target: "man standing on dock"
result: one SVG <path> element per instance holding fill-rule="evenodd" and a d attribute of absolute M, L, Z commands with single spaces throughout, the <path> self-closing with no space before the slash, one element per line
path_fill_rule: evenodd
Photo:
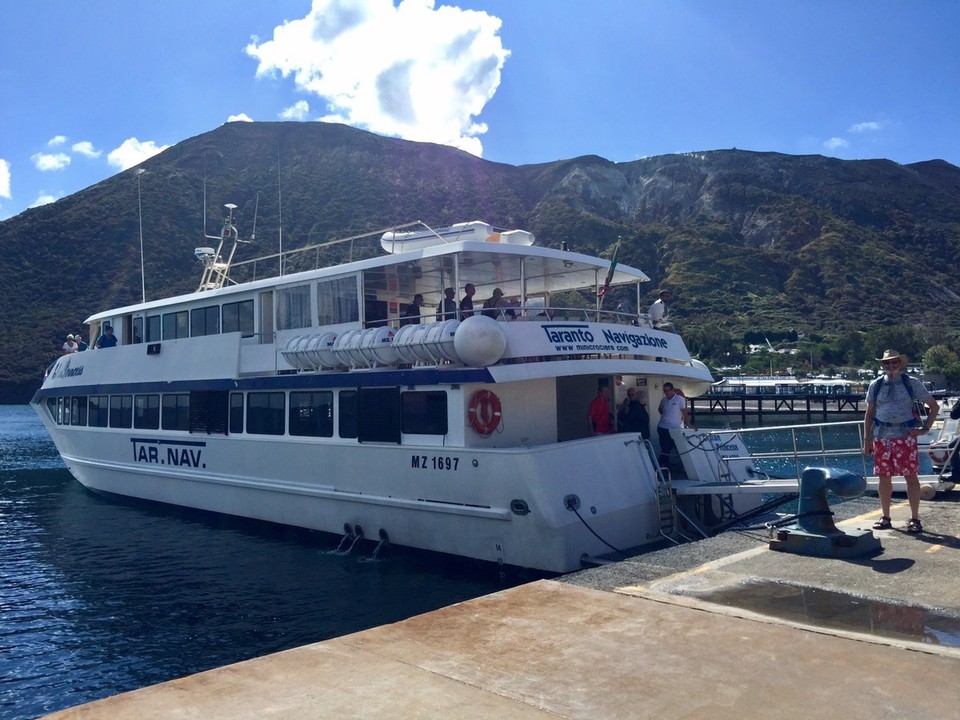
<path fill-rule="evenodd" d="M 920 381 L 905 374 L 907 358 L 895 350 L 887 349 L 879 359 L 884 373 L 870 384 L 866 395 L 867 404 L 864 421 L 864 453 L 874 455 L 874 471 L 878 477 L 878 490 L 883 516 L 873 525 L 873 529 L 891 529 L 890 513 L 892 492 L 892 476 L 897 475 L 904 476 L 911 516 L 906 528 L 906 533 L 917 534 L 923 531 L 919 516 L 920 498 L 918 436 L 929 431 L 937 417 L 939 405 Z M 915 411 L 915 402 L 924 402 L 928 409 L 926 420 L 923 424 Z"/>

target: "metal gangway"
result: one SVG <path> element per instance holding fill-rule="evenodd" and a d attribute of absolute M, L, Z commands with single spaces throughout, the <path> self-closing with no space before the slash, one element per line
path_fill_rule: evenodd
<path fill-rule="evenodd" d="M 860 474 L 866 478 L 868 490 L 877 491 L 878 478 L 872 474 L 872 463 L 863 451 L 863 421 L 837 422 L 701 431 L 684 429 L 672 431 L 687 478 L 672 478 L 671 486 L 679 505 L 692 514 L 689 506 L 693 500 L 710 510 L 707 525 L 714 532 L 783 503 L 799 493 L 800 476 L 807 467 L 833 467 Z M 947 463 L 939 474 L 920 475 L 922 497 L 927 500 L 954 487 Z M 905 492 L 907 483 L 901 478 L 893 478 L 894 492 Z"/>

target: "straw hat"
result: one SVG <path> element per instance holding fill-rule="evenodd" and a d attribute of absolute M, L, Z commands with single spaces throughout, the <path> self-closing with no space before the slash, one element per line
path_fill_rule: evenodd
<path fill-rule="evenodd" d="M 877 359 L 880 363 L 891 360 L 899 360 L 901 365 L 906 364 L 906 357 L 897 351 L 892 349 L 888 349 L 884 351 L 883 356 Z"/>

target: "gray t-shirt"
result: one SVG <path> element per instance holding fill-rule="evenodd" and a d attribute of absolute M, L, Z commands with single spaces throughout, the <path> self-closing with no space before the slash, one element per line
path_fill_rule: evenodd
<path fill-rule="evenodd" d="M 913 392 L 913 398 L 907 389 L 901 376 L 891 381 L 884 375 L 871 382 L 867 392 L 867 403 L 875 403 L 874 424 L 873 431 L 873 438 L 894 438 L 907 436 L 912 428 L 921 423 L 914 421 L 914 401 L 924 402 L 932 396 L 920 381 L 913 377 L 905 376 Z"/>

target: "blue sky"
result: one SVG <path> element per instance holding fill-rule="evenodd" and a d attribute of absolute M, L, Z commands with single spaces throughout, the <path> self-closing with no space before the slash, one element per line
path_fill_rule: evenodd
<path fill-rule="evenodd" d="M 340 121 L 382 134 L 455 146 L 496 162 L 522 165 L 592 154 L 620 162 L 666 153 L 731 148 L 856 159 L 886 158 L 903 163 L 939 158 L 960 166 L 960 0 L 724 0 L 475 0 L 445 3 L 429 0 L 189 0 L 0 0 L 0 220 L 71 194 L 138 163 L 167 146 L 211 130 L 228 121 Z"/>

